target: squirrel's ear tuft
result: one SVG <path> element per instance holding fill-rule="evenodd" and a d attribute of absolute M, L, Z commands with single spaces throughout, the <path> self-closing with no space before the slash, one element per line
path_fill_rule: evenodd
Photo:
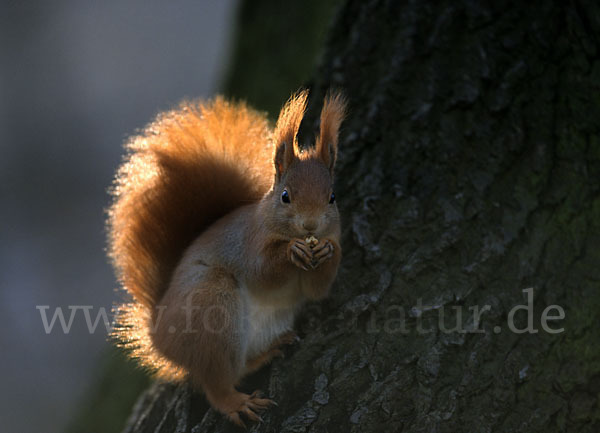
<path fill-rule="evenodd" d="M 336 162 L 338 145 L 338 135 L 340 126 L 345 116 L 346 110 L 346 99 L 341 92 L 329 92 L 325 99 L 320 118 L 320 133 L 316 140 L 316 153 L 329 169 L 332 173 Z"/>
<path fill-rule="evenodd" d="M 302 90 L 291 96 L 280 112 L 274 133 L 275 147 L 274 162 L 277 182 L 281 179 L 282 175 L 297 156 L 299 152 L 297 138 L 297 134 L 306 108 L 308 92 L 307 90 Z"/>

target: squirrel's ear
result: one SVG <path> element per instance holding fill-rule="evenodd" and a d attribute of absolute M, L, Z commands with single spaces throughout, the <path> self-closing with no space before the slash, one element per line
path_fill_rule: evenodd
<path fill-rule="evenodd" d="M 280 181 L 283 175 L 293 161 L 295 156 L 292 144 L 284 141 L 280 141 L 276 146 L 275 151 L 274 161 L 276 180 L 276 184 Z"/>
<path fill-rule="evenodd" d="M 340 126 L 345 116 L 346 110 L 346 100 L 342 93 L 338 92 L 334 93 L 330 92 L 325 99 L 320 118 L 320 133 L 316 140 L 316 153 L 318 156 L 332 172 L 336 162 L 338 145 L 338 135 Z"/>
<path fill-rule="evenodd" d="M 274 133 L 275 147 L 274 161 L 276 176 L 277 183 L 299 153 L 298 144 L 296 136 L 306 108 L 308 91 L 303 90 L 291 96 L 280 112 Z"/>

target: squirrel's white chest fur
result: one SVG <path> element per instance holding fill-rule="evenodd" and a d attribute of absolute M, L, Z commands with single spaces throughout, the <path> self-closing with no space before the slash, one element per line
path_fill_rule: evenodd
<path fill-rule="evenodd" d="M 262 299 L 254 297 L 248 290 L 243 290 L 244 328 L 246 333 L 246 337 L 245 357 L 247 360 L 257 356 L 269 349 L 272 343 L 281 335 L 288 331 L 292 330 L 295 314 L 301 303 L 299 300 L 288 302 L 266 302 Z M 289 288 L 281 288 L 280 294 L 289 290 Z"/>

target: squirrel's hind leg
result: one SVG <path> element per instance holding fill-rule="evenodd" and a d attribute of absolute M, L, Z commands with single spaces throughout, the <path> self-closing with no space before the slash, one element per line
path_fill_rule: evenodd
<path fill-rule="evenodd" d="M 207 268 L 192 282 L 179 285 L 176 277 L 162 300 L 164 310 L 162 319 L 158 324 L 154 339 L 155 346 L 164 356 L 188 370 L 193 386 L 203 389 L 210 404 L 237 425 L 244 426 L 241 416 L 253 421 L 261 421 L 257 412 L 269 407 L 273 402 L 254 393 L 250 395 L 236 391 L 235 385 L 244 373 L 245 356 L 243 352 L 245 345 L 244 325 L 241 312 L 242 306 L 238 288 L 235 279 L 227 272 L 218 268 Z"/>
<path fill-rule="evenodd" d="M 299 339 L 295 331 L 288 331 L 277 338 L 265 352 L 247 361 L 245 367 L 245 374 L 249 374 L 258 370 L 263 366 L 271 362 L 276 357 L 284 358 L 284 353 L 281 349 L 281 345 L 290 345 L 299 340 Z"/>

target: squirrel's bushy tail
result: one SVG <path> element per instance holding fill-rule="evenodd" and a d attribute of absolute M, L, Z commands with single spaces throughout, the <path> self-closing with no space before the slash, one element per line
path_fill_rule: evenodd
<path fill-rule="evenodd" d="M 116 325 L 113 335 L 132 350 L 134 356 L 147 366 L 156 368 L 171 376 L 177 373 L 158 357 L 154 355 L 149 336 L 153 309 L 161 299 L 168 286 L 171 276 L 184 251 L 198 235 L 216 220 L 242 205 L 258 201 L 271 188 L 274 178 L 272 134 L 265 115 L 248 108 L 244 103 L 236 104 L 218 98 L 213 101 L 204 103 L 185 103 L 177 110 L 162 114 L 139 135 L 132 138 L 127 146 L 129 153 L 127 159 L 118 172 L 113 192 L 114 200 L 109 210 L 109 253 L 122 286 L 133 298 L 133 302 L 117 307 Z"/>

